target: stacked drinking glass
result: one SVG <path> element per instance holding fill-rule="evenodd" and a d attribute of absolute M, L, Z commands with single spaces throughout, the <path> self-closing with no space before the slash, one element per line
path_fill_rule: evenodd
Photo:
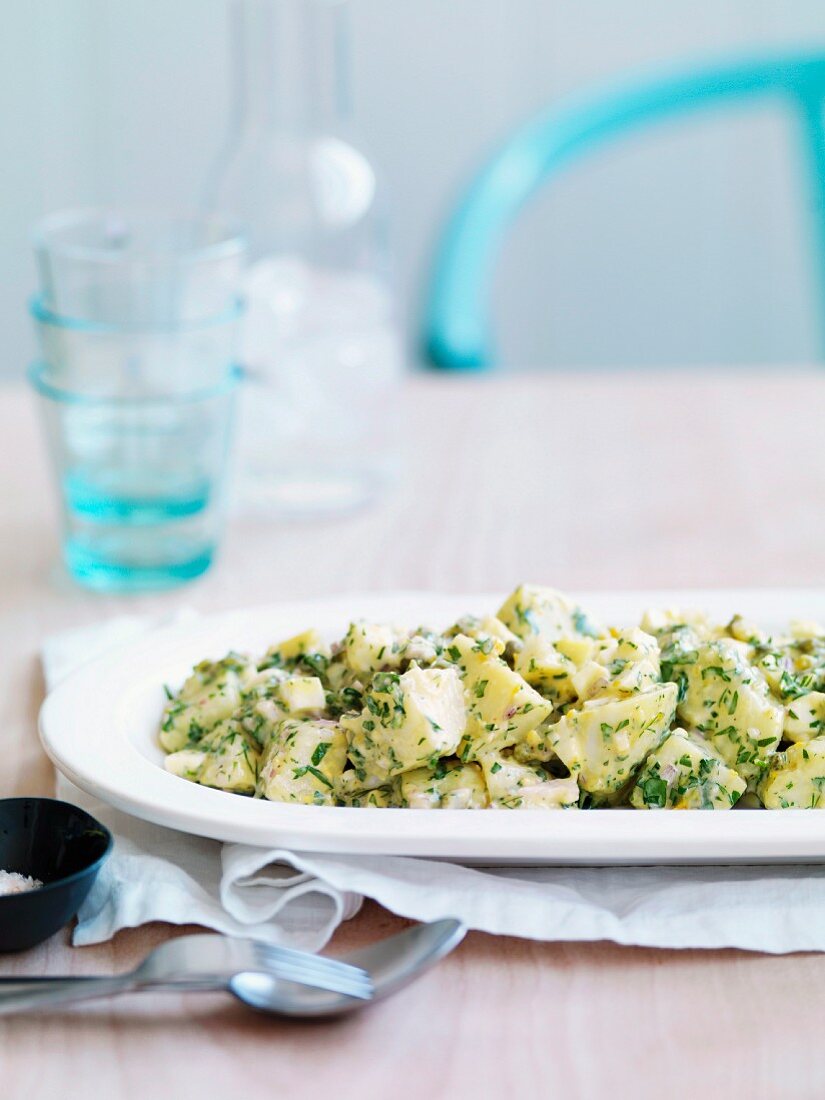
<path fill-rule="evenodd" d="M 30 306 L 39 341 L 39 358 L 30 368 L 30 379 L 40 399 L 61 502 L 64 560 L 71 574 L 84 585 L 107 590 L 162 588 L 197 576 L 210 567 L 220 538 L 235 392 L 240 374 L 235 364 L 235 344 L 241 308 L 236 294 L 246 254 L 243 239 L 221 220 L 176 220 L 110 210 L 81 210 L 50 216 L 36 229 L 35 244 L 41 288 Z"/>

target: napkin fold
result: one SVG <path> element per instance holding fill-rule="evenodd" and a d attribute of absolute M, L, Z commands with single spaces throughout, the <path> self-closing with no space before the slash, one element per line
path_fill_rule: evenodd
<path fill-rule="evenodd" d="M 356 913 L 367 896 L 400 915 L 422 921 L 455 916 L 469 927 L 495 934 L 564 941 L 611 940 L 621 944 L 676 948 L 737 948 L 774 953 L 825 949 L 825 868 L 817 866 L 755 866 L 562 868 L 468 867 L 439 861 L 400 857 L 320 855 L 215 842 L 141 821 L 101 803 L 59 776 L 57 796 L 85 807 L 108 826 L 116 837 L 114 850 L 80 912 L 73 939 L 76 945 L 104 942 L 122 928 L 157 920 L 180 924 L 197 923 L 227 934 L 244 935 L 314 951 L 324 946 L 338 925 Z M 157 620 L 125 616 L 93 628 L 61 634 L 45 641 L 42 656 L 48 689 L 81 664 L 160 625 Z"/>

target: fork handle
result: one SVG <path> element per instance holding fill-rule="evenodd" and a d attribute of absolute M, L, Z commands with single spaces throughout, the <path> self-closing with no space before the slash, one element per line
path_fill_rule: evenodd
<path fill-rule="evenodd" d="M 30 1010 L 55 1006 L 133 991 L 151 988 L 157 989 L 164 988 L 181 991 L 205 991 L 224 988 L 225 984 L 212 980 L 207 982 L 203 980 L 158 982 L 141 982 L 129 974 L 112 977 L 61 978 L 57 979 L 39 978 L 27 981 L 5 983 L 10 992 L 4 992 L 0 985 L 0 1015 L 9 1015 Z"/>
<path fill-rule="evenodd" d="M 110 978 L 106 977 L 90 979 L 67 978 L 50 981 L 46 980 L 29 983 L 22 983 L 14 991 L 6 992 L 0 991 L 0 1015 L 9 1015 L 19 1012 L 44 1007 L 53 1006 L 125 992 L 135 987 L 131 975 Z"/>

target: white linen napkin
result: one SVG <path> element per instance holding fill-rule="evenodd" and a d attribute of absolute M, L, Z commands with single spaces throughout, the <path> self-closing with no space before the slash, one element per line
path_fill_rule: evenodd
<path fill-rule="evenodd" d="M 120 929 L 156 920 L 200 924 L 225 933 L 247 935 L 311 950 L 321 949 L 340 922 L 356 914 L 365 895 L 403 916 L 425 921 L 452 915 L 476 930 L 543 940 L 585 941 L 602 940 L 656 947 L 731 947 L 775 953 L 825 949 L 825 866 L 741 867 L 471 868 L 444 862 L 403 857 L 325 856 L 215 842 L 149 824 L 99 803 L 60 776 L 57 796 L 86 807 L 115 834 L 115 849 L 79 914 L 73 942 L 78 945 L 105 941 Z M 145 618 L 130 617 L 48 639 L 42 653 L 47 685 L 51 687 L 80 664 L 159 625 Z"/>

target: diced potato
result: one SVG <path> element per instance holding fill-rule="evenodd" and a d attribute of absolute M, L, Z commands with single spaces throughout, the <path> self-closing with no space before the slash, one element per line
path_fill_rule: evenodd
<path fill-rule="evenodd" d="M 511 751 L 514 759 L 520 763 L 533 764 L 540 762 L 548 763 L 559 759 L 550 744 L 547 735 L 547 726 L 543 725 L 534 730 L 528 731 L 518 743 L 512 747 Z"/>
<path fill-rule="evenodd" d="M 576 667 L 581 667 L 592 658 L 597 648 L 597 641 L 592 636 L 581 636 L 561 638 L 554 643 L 557 652 L 571 660 Z"/>
<path fill-rule="evenodd" d="M 575 663 L 568 657 L 564 655 L 550 642 L 544 637 L 537 635 L 531 637 L 524 642 L 521 649 L 515 654 L 514 667 L 524 680 L 559 707 L 575 699 L 577 694 L 573 678 L 577 671 Z"/>
<path fill-rule="evenodd" d="M 698 650 L 706 641 L 694 625 L 678 624 L 670 629 L 660 633 L 650 631 L 658 640 L 660 648 L 660 667 L 663 678 L 667 679 L 671 678 L 671 673 L 680 666 L 695 663 L 698 657 Z"/>
<path fill-rule="evenodd" d="M 487 636 L 495 638 L 504 643 L 505 646 L 509 646 L 515 650 L 520 647 L 520 638 L 503 623 L 501 619 L 496 616 L 487 616 L 481 619 L 478 632 L 479 636 Z"/>
<path fill-rule="evenodd" d="M 286 716 L 284 709 L 276 699 L 271 696 L 263 696 L 249 698 L 235 715 L 246 733 L 253 739 L 258 747 L 262 749 L 268 744 L 278 723 Z"/>
<path fill-rule="evenodd" d="M 825 736 L 807 742 L 793 744 L 786 752 L 775 754 L 770 761 L 770 766 L 759 785 L 758 793 L 766 809 L 825 809 L 823 794 L 825 787 Z"/>
<path fill-rule="evenodd" d="M 166 756 L 164 760 L 165 770 L 179 777 L 198 783 L 202 768 L 207 756 L 207 752 L 197 749 L 183 749 Z"/>
<path fill-rule="evenodd" d="M 440 761 L 435 768 L 420 768 L 405 773 L 398 778 L 399 805 L 415 809 L 463 809 L 484 808 L 490 803 L 482 771 L 477 764 Z"/>
<path fill-rule="evenodd" d="M 357 770 L 353 767 L 346 767 L 342 774 L 335 783 L 335 792 L 339 800 L 348 805 L 355 805 L 364 804 L 363 800 L 369 794 L 374 792 L 380 796 L 382 792 L 386 793 L 388 799 L 394 799 L 394 793 L 390 781 L 385 777 L 367 773 L 362 769 Z"/>
<path fill-rule="evenodd" d="M 787 707 L 783 730 L 783 738 L 796 743 L 809 741 L 822 735 L 825 730 L 825 692 L 814 691 L 801 696 L 793 700 Z"/>
<path fill-rule="evenodd" d="M 489 616 L 480 618 L 472 616 L 465 616 L 446 632 L 451 637 L 461 634 L 477 639 L 482 638 L 492 638 L 501 643 L 503 648 L 510 646 L 513 651 L 519 650 L 521 643 L 520 638 L 512 631 L 496 616 Z"/>
<path fill-rule="evenodd" d="M 520 638 L 525 639 L 537 634 L 552 642 L 562 638 L 574 637 L 580 635 L 595 637 L 604 633 L 603 629 L 591 623 L 581 609 L 566 599 L 561 593 L 549 588 L 523 584 L 510 595 L 498 612 L 498 618 L 514 633 Z"/>
<path fill-rule="evenodd" d="M 288 678 L 292 673 L 288 670 L 280 667 L 268 666 L 256 670 L 244 679 L 243 697 L 244 701 L 270 694 L 274 688 Z"/>
<path fill-rule="evenodd" d="M 250 746 L 239 741 L 228 750 L 208 753 L 200 771 L 198 782 L 202 785 L 236 793 L 253 794 L 257 783 L 256 766 L 259 761 L 259 754 Z"/>
<path fill-rule="evenodd" d="M 326 705 L 330 717 L 337 717 L 344 713 L 359 711 L 363 704 L 364 683 L 348 668 L 339 655 L 333 658 L 326 671 L 323 682 L 327 688 Z"/>
<path fill-rule="evenodd" d="M 604 693 L 608 687 L 610 680 L 610 675 L 607 668 L 599 662 L 594 660 L 588 660 L 572 675 L 572 685 L 577 698 L 582 701 L 588 700 Z"/>
<path fill-rule="evenodd" d="M 814 620 L 791 620 L 790 627 L 791 634 L 794 639 L 798 641 L 807 641 L 825 638 L 825 628 Z"/>
<path fill-rule="evenodd" d="M 548 718 L 552 712 L 553 706 L 491 650 L 484 639 L 473 639 L 465 635 L 458 635 L 445 650 L 444 657 L 455 662 L 461 674 L 467 711 L 466 735 L 459 752 L 463 761 L 475 760 L 485 751 L 513 746 Z"/>
<path fill-rule="evenodd" d="M 461 680 L 455 668 L 424 669 L 414 666 L 403 674 L 384 672 L 377 674 L 365 698 L 365 707 L 357 718 L 346 716 L 340 719 L 349 737 L 349 755 L 359 779 L 369 787 L 380 786 L 393 776 L 424 766 L 441 757 L 455 753 L 466 727 L 466 714 Z"/>
<path fill-rule="evenodd" d="M 174 774 L 206 786 L 237 793 L 254 793 L 260 756 L 255 745 L 236 719 L 231 718 L 223 721 L 202 737 L 197 749 L 185 749 L 167 756 L 165 763 L 166 769 Z"/>
<path fill-rule="evenodd" d="M 543 809 L 578 808 L 579 788 L 575 778 L 556 779 L 538 765 L 526 765 L 518 762 L 508 753 L 491 751 L 484 754 L 480 760 L 492 806 L 496 808 L 517 809 Z"/>
<path fill-rule="evenodd" d="M 730 809 L 746 791 L 746 782 L 733 770 L 728 768 L 716 752 L 699 737 L 677 728 L 664 741 L 659 748 L 650 754 L 637 778 L 630 796 L 631 805 L 638 809 L 655 808 L 690 809 Z"/>
<path fill-rule="evenodd" d="M 661 744 L 673 720 L 676 708 L 677 690 L 675 684 L 660 684 L 639 693 L 622 698 L 602 697 L 583 702 L 582 706 L 568 710 L 561 720 L 547 729 L 548 743 L 586 792 L 609 795 L 626 785 L 646 756 Z"/>
<path fill-rule="evenodd" d="M 648 609 L 643 615 L 640 625 L 642 630 L 658 638 L 666 634 L 670 634 L 675 630 L 687 627 L 697 638 L 704 639 L 720 636 L 721 631 L 711 623 L 704 612 L 693 609 L 664 608 L 666 609 Z"/>
<path fill-rule="evenodd" d="M 293 668 L 300 662 L 309 658 L 312 664 L 325 664 L 330 659 L 330 648 L 316 629 L 310 629 L 268 648 L 262 667 L 276 667 Z M 320 661 L 315 660 L 320 657 Z"/>
<path fill-rule="evenodd" d="M 806 681 L 809 675 L 811 679 L 810 689 L 822 691 L 825 686 L 825 639 L 791 641 L 787 647 L 791 656 L 791 661 L 795 678 L 798 682 L 794 684 L 794 695 L 804 693 L 805 689 L 801 681 Z"/>
<path fill-rule="evenodd" d="M 276 690 L 275 697 L 287 713 L 294 716 L 319 715 L 325 707 L 325 690 L 320 678 L 308 676 L 293 676 L 283 682 Z"/>
<path fill-rule="evenodd" d="M 775 643 L 771 649 L 759 652 L 754 661 L 779 700 L 792 707 L 796 699 L 814 692 L 825 692 L 825 653 L 821 639 L 785 640 Z"/>
<path fill-rule="evenodd" d="M 356 794 L 352 794 L 343 799 L 348 806 L 359 808 L 388 808 L 395 807 L 396 803 L 391 788 L 384 787 L 372 790 L 362 791 Z"/>
<path fill-rule="evenodd" d="M 797 690 L 797 685 L 791 673 L 792 663 L 787 653 L 780 648 L 773 648 L 769 650 L 762 650 L 754 655 L 750 663 L 755 667 L 767 683 L 772 692 L 781 700 L 792 698 L 808 688 Z"/>
<path fill-rule="evenodd" d="M 245 692 L 243 705 L 236 715 L 245 731 L 252 736 L 259 747 L 264 748 L 271 738 L 278 723 L 287 716 L 321 716 L 326 706 L 326 693 L 321 680 L 316 677 L 292 675 L 282 670 L 270 669 L 268 673 L 269 679 L 263 679 L 264 673 L 259 675 L 252 689 Z"/>
<path fill-rule="evenodd" d="M 768 685 L 762 673 L 746 660 L 747 646 L 727 638 L 700 643 L 693 653 L 683 653 L 679 661 L 672 664 L 672 676 L 680 686 L 681 699 L 677 714 L 685 724 L 700 731 L 730 767 L 737 771 L 752 790 L 765 767 L 767 759 L 777 748 L 782 735 L 784 714 L 782 708 L 771 698 Z"/>
<path fill-rule="evenodd" d="M 635 628 L 619 634 L 616 638 L 599 644 L 596 660 L 605 667 L 610 677 L 605 689 L 606 693 L 616 695 L 632 694 L 647 689 L 661 680 L 659 643 L 656 638 L 644 631 Z"/>
<path fill-rule="evenodd" d="M 728 631 L 733 638 L 739 641 L 748 643 L 752 645 L 765 642 L 767 638 L 767 634 L 751 621 L 739 615 L 735 615 L 728 625 Z"/>
<path fill-rule="evenodd" d="M 335 788 L 346 764 L 346 736 L 341 726 L 329 719 L 303 720 L 289 718 L 280 723 L 260 767 L 258 793 L 269 800 L 319 805 L 332 805 L 336 803 Z"/>
<path fill-rule="evenodd" d="M 353 716 L 346 715 L 339 718 L 346 736 L 346 754 L 352 764 L 352 768 L 346 768 L 334 789 L 341 801 L 349 804 L 367 792 L 387 788 L 392 780 L 383 768 L 379 772 L 372 760 L 361 760 L 359 754 L 360 750 L 356 748 L 353 754 L 351 746 L 352 730 L 344 727 L 358 720 Z"/>
<path fill-rule="evenodd" d="M 360 621 L 351 624 L 342 642 L 342 656 L 349 669 L 360 678 L 378 671 L 398 668 L 401 661 L 401 650 L 408 636 L 387 625 L 377 624 Z"/>
<path fill-rule="evenodd" d="M 247 659 L 236 654 L 231 654 L 219 661 L 204 661 L 197 665 L 180 690 L 167 704 L 164 709 L 159 736 L 160 745 L 168 752 L 174 752 L 197 742 L 219 723 L 231 716 L 240 705 L 245 684 L 255 675 L 255 667 Z"/>
<path fill-rule="evenodd" d="M 442 637 L 424 629 L 420 628 L 402 643 L 401 654 L 402 662 L 414 662 L 425 667 L 434 663 L 440 656 L 443 649 L 444 641 Z"/>

